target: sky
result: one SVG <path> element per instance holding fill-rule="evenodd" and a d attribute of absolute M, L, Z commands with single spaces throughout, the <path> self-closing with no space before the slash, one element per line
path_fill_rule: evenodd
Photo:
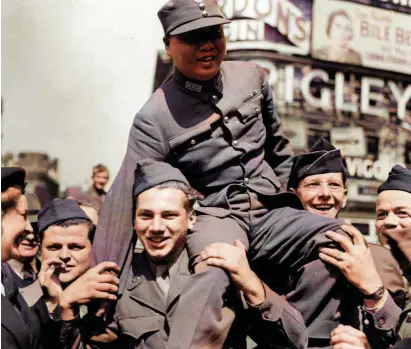
<path fill-rule="evenodd" d="M 98 163 L 106 164 L 114 178 L 121 164 L 126 148 L 129 130 L 134 116 L 151 94 L 152 90 L 157 51 L 162 48 L 162 29 L 156 13 L 166 0 L 2 0 L 1 18 L 1 93 L 3 100 L 2 131 L 2 152 L 43 152 L 59 160 L 60 189 L 64 190 L 68 186 L 84 185 L 90 180 L 92 166 Z"/>

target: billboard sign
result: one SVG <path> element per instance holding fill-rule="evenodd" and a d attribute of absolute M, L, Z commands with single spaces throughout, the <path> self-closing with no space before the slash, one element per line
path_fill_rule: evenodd
<path fill-rule="evenodd" d="M 227 18 L 233 22 L 225 27 L 225 33 L 228 41 L 227 50 L 245 49 L 260 49 L 276 51 L 282 53 L 308 55 L 310 51 L 311 27 L 311 21 L 313 0 L 223 0 L 218 2 L 221 9 Z"/>
<path fill-rule="evenodd" d="M 411 14 L 411 0 L 351 0 L 349 1 L 360 3 L 367 5 L 370 5 L 387 9 L 406 13 Z"/>
<path fill-rule="evenodd" d="M 313 13 L 312 56 L 319 59 L 341 63 L 359 65 L 371 68 L 399 72 L 405 74 L 411 74 L 411 25 L 410 16 L 406 14 L 348 2 L 335 0 L 317 0 L 314 2 Z"/>

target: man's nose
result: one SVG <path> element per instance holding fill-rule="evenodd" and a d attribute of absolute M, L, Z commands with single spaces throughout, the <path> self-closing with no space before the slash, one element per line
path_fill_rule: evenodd
<path fill-rule="evenodd" d="M 25 231 L 26 230 L 28 232 L 33 233 L 33 228 L 29 220 L 30 219 L 26 219 Z"/>
<path fill-rule="evenodd" d="M 398 218 L 393 212 L 389 212 L 386 216 L 384 220 L 384 226 L 388 228 L 393 228 L 397 227 L 398 223 Z"/>
<path fill-rule="evenodd" d="M 209 39 L 205 39 L 205 40 L 201 42 L 201 50 L 207 51 L 210 50 L 214 49 L 215 45 L 213 40 Z"/>
<path fill-rule="evenodd" d="M 165 230 L 165 226 L 162 217 L 156 216 L 155 216 L 152 221 L 150 227 L 150 231 L 155 232 L 162 232 Z"/>
<path fill-rule="evenodd" d="M 68 262 L 66 261 L 70 260 L 70 253 L 68 248 L 67 247 L 63 247 L 60 251 L 58 256 L 60 260 L 64 261 L 62 262 Z"/>
<path fill-rule="evenodd" d="M 322 184 L 321 182 L 320 195 L 320 196 L 329 197 L 330 195 L 330 190 L 328 184 L 323 182 Z"/>

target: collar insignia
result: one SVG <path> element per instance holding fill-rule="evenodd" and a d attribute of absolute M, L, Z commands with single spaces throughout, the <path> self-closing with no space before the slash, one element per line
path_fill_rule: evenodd
<path fill-rule="evenodd" d="M 202 86 L 188 81 L 186 81 L 185 86 L 186 89 L 196 92 L 201 92 L 202 88 Z"/>

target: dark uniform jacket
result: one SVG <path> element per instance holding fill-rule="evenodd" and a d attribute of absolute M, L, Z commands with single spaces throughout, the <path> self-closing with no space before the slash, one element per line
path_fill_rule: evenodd
<path fill-rule="evenodd" d="M 256 64 L 247 62 L 223 62 L 220 72 L 213 80 L 205 82 L 190 81 L 177 71 L 167 79 L 151 97 L 135 117 L 130 133 L 127 152 L 120 170 L 105 200 L 100 217 L 93 249 L 96 262 L 111 260 L 122 266 L 128 253 L 128 263 L 131 259 L 132 241 L 133 203 L 132 190 L 134 182 L 134 172 L 137 161 L 146 158 L 168 162 L 181 170 L 191 185 L 206 197 L 200 203 L 200 211 L 219 217 L 229 216 L 230 210 L 226 199 L 227 187 L 233 183 L 242 184 L 262 195 L 274 195 L 279 191 L 282 184 L 287 182 L 291 167 L 292 147 L 284 135 L 280 120 L 275 111 L 273 97 L 263 71 Z M 129 249 L 124 248 L 129 240 Z"/>
<path fill-rule="evenodd" d="M 158 349 L 165 348 L 168 337 L 168 330 L 173 320 L 173 315 L 178 303 L 180 295 L 184 287 L 190 280 L 189 264 L 187 252 L 185 250 L 177 261 L 176 270 L 171 276 L 171 286 L 166 300 L 155 280 L 155 276 L 147 256 L 144 252 L 134 257 L 128 284 L 125 292 L 117 304 L 111 329 L 119 334 L 119 341 L 113 344 L 113 348 L 145 348 Z M 280 296 L 265 287 L 266 293 L 266 299 L 260 306 L 250 307 L 237 317 L 223 348 L 246 348 L 245 339 L 249 329 L 255 341 L 268 346 L 272 344 L 282 345 L 286 348 L 305 348 L 307 341 L 307 332 L 301 315 L 295 310 Z"/>
<path fill-rule="evenodd" d="M 3 263 L 2 268 L 2 282 L 5 289 L 5 296 L 1 295 L 1 321 L 2 325 L 1 342 L 1 347 L 9 349 L 38 349 L 43 348 L 41 328 L 41 321 L 39 318 L 39 314 L 36 309 L 45 314 L 41 299 L 41 289 L 35 285 L 27 286 L 23 294 L 19 291 L 18 287 L 13 281 L 11 271 L 4 267 L 7 263 Z"/>

